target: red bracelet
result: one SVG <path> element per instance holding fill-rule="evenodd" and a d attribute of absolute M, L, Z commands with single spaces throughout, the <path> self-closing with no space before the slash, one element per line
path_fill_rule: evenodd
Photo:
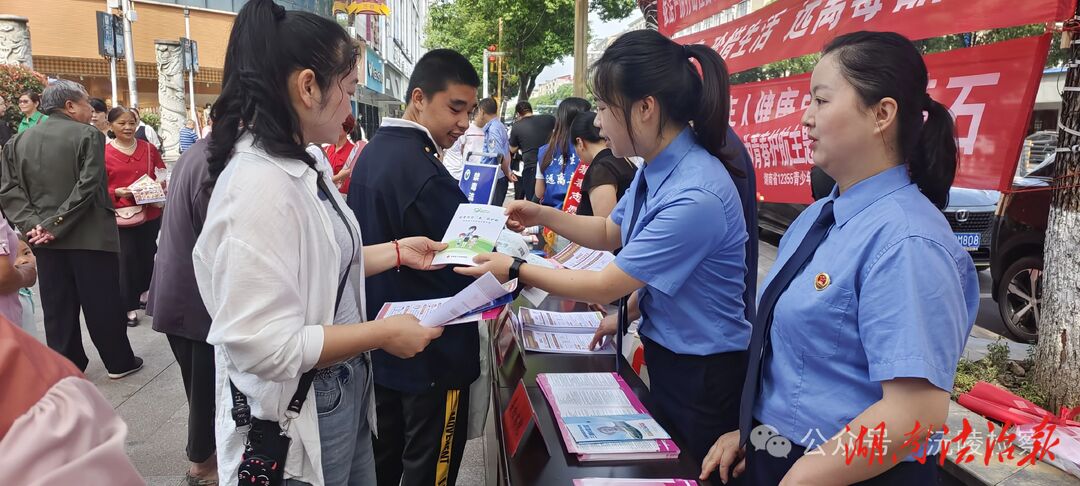
<path fill-rule="evenodd" d="M 393 240 L 393 243 L 395 247 L 397 258 L 396 269 L 399 273 L 401 266 L 401 258 L 400 247 L 398 241 L 399 240 Z"/>

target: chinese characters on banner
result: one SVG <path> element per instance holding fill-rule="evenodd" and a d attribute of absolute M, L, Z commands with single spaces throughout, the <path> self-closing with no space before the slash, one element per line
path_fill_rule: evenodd
<path fill-rule="evenodd" d="M 960 160 L 954 185 L 961 187 L 1002 190 L 1009 187 L 1030 117 L 1044 62 L 1049 48 L 1050 36 L 1044 35 L 924 56 L 930 75 L 928 92 L 934 99 L 949 108 L 955 118 Z M 786 78 L 732 86 L 730 122 L 742 139 L 754 162 L 759 199 L 769 202 L 796 203 L 811 203 L 809 173 L 813 163 L 807 144 L 807 131 L 801 124 L 802 113 L 810 103 L 810 73 Z"/>
<path fill-rule="evenodd" d="M 571 179 L 564 202 L 563 211 L 570 214 L 576 214 L 582 198 L 583 181 L 590 164 L 586 164 L 582 162 L 578 166 Z"/>
<path fill-rule="evenodd" d="M 1044 417 L 1041 423 L 1022 429 L 1013 427 L 1010 422 L 1000 426 L 987 419 L 985 430 L 976 429 L 965 417 L 960 430 L 951 430 L 947 425 L 941 426 L 940 435 L 936 434 L 934 426 L 925 427 L 916 422 L 915 427 L 901 437 L 890 438 L 884 421 L 872 429 L 862 426 L 857 434 L 848 424 L 830 448 L 820 430 L 809 431 L 802 441 L 807 441 L 806 455 L 843 455 L 847 465 L 863 462 L 868 465 L 881 464 L 895 464 L 908 458 L 924 465 L 928 461 L 935 461 L 942 466 L 950 456 L 956 464 L 968 464 L 978 460 L 984 467 L 996 463 L 1021 467 L 1035 462 L 1059 459 L 1056 454 L 1076 453 L 1065 448 L 1072 443 L 1062 443 L 1062 437 L 1068 438 L 1066 426 L 1064 436 L 1058 424 L 1049 417 Z M 1060 445 L 1058 451 L 1052 450 Z"/>
<path fill-rule="evenodd" d="M 749 15 L 704 31 L 676 39 L 680 44 L 707 44 L 720 53 L 733 73 L 781 60 L 817 52 L 830 40 L 841 34 L 862 30 L 899 32 L 914 41 L 948 34 L 1055 21 L 1071 16 L 1076 0 L 1026 0 L 1021 5 L 1012 0 L 857 0 L 780 0 Z"/>
<path fill-rule="evenodd" d="M 740 2 L 742 0 L 657 0 L 657 14 L 658 30 L 666 36 L 670 37 L 675 33 L 710 17 Z"/>

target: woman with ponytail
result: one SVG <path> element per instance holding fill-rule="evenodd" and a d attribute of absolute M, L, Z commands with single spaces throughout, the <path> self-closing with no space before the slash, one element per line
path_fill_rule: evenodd
<path fill-rule="evenodd" d="M 931 443 L 940 439 L 938 431 L 946 421 L 955 370 L 979 306 L 979 286 L 973 262 L 957 241 L 940 209 L 945 206 L 958 161 L 953 122 L 947 109 L 927 94 L 928 72 L 918 49 L 907 38 L 892 32 L 857 32 L 837 37 L 826 46 L 811 78 L 812 101 L 803 117 L 815 164 L 836 181 L 831 193 L 806 209 L 788 229 L 759 299 L 740 414 L 740 427 L 718 439 L 703 463 L 702 478 L 718 471 L 722 482 L 741 475 L 752 485 L 808 484 L 912 485 L 937 483 L 938 461 Z M 888 444 L 880 459 L 848 461 L 837 450 L 851 446 L 855 436 Z"/>
<path fill-rule="evenodd" d="M 535 192 L 537 199 L 541 204 L 562 210 L 571 179 L 580 162 L 580 158 L 576 151 L 570 134 L 571 126 L 578 115 L 591 110 L 591 104 L 583 98 L 570 97 L 561 101 L 556 111 L 556 122 L 548 143 L 538 148 L 537 167 L 535 182 Z"/>
<path fill-rule="evenodd" d="M 504 255 L 488 254 L 477 257 L 478 267 L 457 268 L 457 272 L 478 276 L 490 271 L 503 278 L 514 272 L 522 283 L 589 302 L 609 302 L 631 294 L 622 311 L 632 320 L 642 316 L 640 330 L 651 380 L 650 410 L 665 427 L 685 440 L 685 451 L 700 460 L 717 437 L 735 427 L 751 326 L 744 314 L 746 224 L 741 201 L 732 177 L 743 173 L 731 167 L 723 154 L 728 125 L 728 75 L 724 61 L 706 46 L 682 46 L 649 29 L 624 34 L 612 44 L 592 67 L 592 88 L 597 98 L 596 124 L 614 157 L 642 156 L 645 164 L 608 217 L 571 215 L 554 208 L 516 200 L 507 207 L 508 227 L 517 230 L 540 224 L 587 248 L 620 251 L 615 261 L 600 272 L 551 269 L 517 262 Z M 594 346 L 618 332 L 614 314 L 604 320 L 593 341 Z"/>
<path fill-rule="evenodd" d="M 350 111 L 349 98 L 358 83 L 356 47 L 343 29 L 332 21 L 307 12 L 287 11 L 270 0 L 249 0 L 236 17 L 226 53 L 222 93 L 212 109 L 213 128 L 208 157 L 211 198 L 192 257 L 200 294 L 213 321 L 206 340 L 215 347 L 217 384 L 216 431 L 219 476 L 223 485 L 254 481 L 254 475 L 269 474 L 272 484 L 351 485 L 376 484 L 371 438 L 374 403 L 368 351 L 379 348 L 404 359 L 415 355 L 442 332 L 420 326 L 416 318 L 408 315 L 365 322 L 364 278 L 400 266 L 428 270 L 435 252 L 446 246 L 418 236 L 363 248 L 358 223 L 331 179 L 332 170 L 316 145 L 335 142 Z M 261 462 L 244 459 L 259 454 L 266 456 Z"/>

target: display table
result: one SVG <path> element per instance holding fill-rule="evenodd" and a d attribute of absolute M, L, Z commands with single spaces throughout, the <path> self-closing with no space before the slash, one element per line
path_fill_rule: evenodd
<path fill-rule="evenodd" d="M 494 426 L 487 429 L 489 447 L 497 444 L 498 470 L 497 478 L 500 485 L 541 485 L 546 486 L 571 485 L 573 479 L 593 477 L 660 478 L 696 479 L 700 471 L 700 460 L 690 458 L 684 447 L 685 442 L 672 431 L 673 439 L 683 452 L 677 460 L 632 461 L 618 462 L 579 462 L 576 456 L 567 453 L 550 406 L 536 382 L 536 374 L 541 373 L 615 372 L 615 357 L 611 355 L 575 355 L 522 352 L 520 347 L 512 345 L 499 365 L 497 330 L 505 322 L 506 312 L 515 312 L 521 302 L 517 302 L 497 320 L 488 322 L 491 339 L 488 350 L 491 354 L 492 404 Z M 523 383 L 539 423 L 529 426 L 515 455 L 511 455 L 504 435 L 501 418 L 519 381 Z M 620 375 L 644 404 L 651 409 L 648 389 L 632 369 L 624 357 L 620 353 Z M 561 299 L 550 297 L 538 308 L 556 311 L 578 311 L 587 310 L 584 305 Z"/>

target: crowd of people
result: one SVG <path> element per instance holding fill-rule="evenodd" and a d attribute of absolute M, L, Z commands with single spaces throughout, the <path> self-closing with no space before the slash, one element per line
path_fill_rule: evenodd
<path fill-rule="evenodd" d="M 978 286 L 973 265 L 941 214 L 957 165 L 954 126 L 946 108 L 926 95 L 927 69 L 913 43 L 898 34 L 860 32 L 839 36 L 826 46 L 811 78 L 813 99 L 803 118 L 816 165 L 837 183 L 793 223 L 758 295 L 754 165 L 729 123 L 730 99 L 725 61 L 707 45 L 679 45 L 652 30 L 628 32 L 610 45 L 591 69 L 589 84 L 596 101 L 566 98 L 552 116 L 535 114 L 527 100 L 515 105 L 513 128 L 504 125 L 496 99 L 477 99 L 480 77 L 466 57 L 450 49 L 432 49 L 415 63 L 402 118 L 385 118 L 369 142 L 358 129 L 349 100 L 358 83 L 357 47 L 340 25 L 312 13 L 286 10 L 271 0 L 251 0 L 240 10 L 229 37 L 221 95 L 203 116 L 209 133 L 196 133 L 195 113 L 180 133 L 182 153 L 166 179 L 160 138 L 134 108 L 108 107 L 74 81 L 60 80 L 18 99 L 23 118 L 0 157 L 0 334 L 24 345 L 0 347 L 0 363 L 52 363 L 29 401 L 2 405 L 19 413 L 0 413 L 0 433 L 29 438 L 35 422 L 56 417 L 28 412 L 38 400 L 82 401 L 85 426 L 107 431 L 64 448 L 96 448 L 102 459 L 86 477 L 135 478 L 123 451 L 123 423 L 79 373 L 89 366 L 81 338 L 80 312 L 111 379 L 122 379 L 143 367 L 126 337 L 144 305 L 155 330 L 165 334 L 180 368 L 189 407 L 186 482 L 191 485 L 237 484 L 262 475 L 275 485 L 455 485 L 466 440 L 484 425 L 470 422 L 470 386 L 480 375 L 480 336 L 477 324 L 429 328 L 410 315 L 379 318 L 384 303 L 447 297 L 486 274 L 591 303 L 619 302 L 619 314 L 606 316 L 592 341 L 597 347 L 637 319 L 651 382 L 649 409 L 702 465 L 700 478 L 748 484 L 932 484 L 937 460 L 849 466 L 842 456 L 808 454 L 818 429 L 832 447 L 845 427 L 886 425 L 890 435 L 902 436 L 921 424 L 943 424 L 955 368 L 977 310 Z M 536 228 L 589 248 L 618 252 L 615 261 L 600 271 L 554 270 L 499 253 L 481 254 L 472 268 L 432 266 L 444 232 L 467 195 L 458 187 L 466 164 L 494 165 L 499 174 L 491 204 L 502 206 L 513 182 L 515 200 L 505 203 L 510 230 Z M 27 324 L 21 291 L 38 283 L 48 351 L 14 327 Z M 761 425 L 790 441 L 796 453 L 780 458 L 746 444 Z M 142 203 L 130 187 L 143 178 L 159 181 L 168 194 L 165 202 Z M 31 464 L 55 464 L 42 444 Z M 72 467 L 58 467 L 50 477 L 78 477 Z M 925 440 L 906 444 L 900 458 L 926 446 Z"/>

